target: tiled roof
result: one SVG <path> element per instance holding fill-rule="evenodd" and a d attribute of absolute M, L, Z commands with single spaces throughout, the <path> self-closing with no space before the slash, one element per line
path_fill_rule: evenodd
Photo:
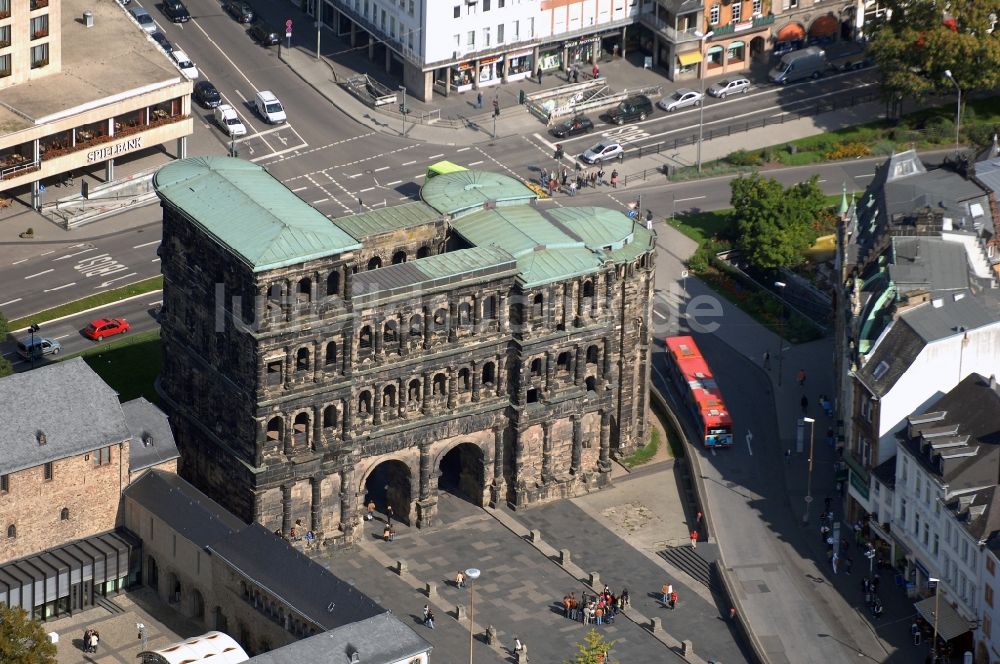
<path fill-rule="evenodd" d="M 153 179 L 154 188 L 161 199 L 181 212 L 217 242 L 238 256 L 256 273 L 361 248 L 357 240 L 296 196 L 259 165 L 233 158 L 212 156 L 190 158 L 174 162 L 158 170 Z"/>
<path fill-rule="evenodd" d="M 129 447 L 129 471 L 133 473 L 180 457 L 166 414 L 156 406 L 145 399 L 140 398 L 121 404 L 128 428 L 133 438 Z"/>

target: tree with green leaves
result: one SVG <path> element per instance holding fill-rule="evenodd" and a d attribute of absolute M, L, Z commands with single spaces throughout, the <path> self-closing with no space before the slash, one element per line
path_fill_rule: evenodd
<path fill-rule="evenodd" d="M 774 269 L 794 266 L 804 261 L 804 252 L 812 245 L 817 235 L 813 224 L 825 209 L 826 201 L 815 176 L 808 181 L 796 184 L 786 189 L 774 178 L 764 178 L 755 173 L 731 181 L 731 199 L 737 231 L 735 246 L 750 264 L 763 269 Z"/>
<path fill-rule="evenodd" d="M 1000 85 L 1000 30 L 991 31 L 996 13 L 1000 8 L 996 0 L 918 0 L 884 0 L 879 4 L 887 10 L 883 21 L 873 24 L 870 44 L 872 52 L 881 71 L 883 90 L 892 97 L 911 96 L 920 99 L 935 93 L 946 93 L 954 89 L 954 84 L 944 73 L 949 70 L 962 91 L 991 90 Z"/>
<path fill-rule="evenodd" d="M 0 603 L 0 662 L 7 664 L 56 664 L 56 646 L 48 640 L 41 622 L 28 619 L 27 612 L 20 607 L 10 608 Z"/>
<path fill-rule="evenodd" d="M 618 662 L 609 659 L 609 652 L 615 643 L 614 641 L 608 642 L 596 629 L 592 629 L 586 634 L 583 643 L 577 643 L 578 652 L 575 658 L 571 661 L 564 662 L 564 664 L 619 664 Z"/>

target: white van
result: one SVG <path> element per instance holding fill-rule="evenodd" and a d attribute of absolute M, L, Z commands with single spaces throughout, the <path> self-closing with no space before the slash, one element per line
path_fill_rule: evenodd
<path fill-rule="evenodd" d="M 280 102 L 272 92 L 268 91 L 259 91 L 255 97 L 255 108 L 258 114 L 267 122 L 271 124 L 280 124 L 286 122 L 286 114 Z"/>

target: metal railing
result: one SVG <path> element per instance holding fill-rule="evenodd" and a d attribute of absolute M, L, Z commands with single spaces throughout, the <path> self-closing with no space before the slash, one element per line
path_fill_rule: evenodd
<path fill-rule="evenodd" d="M 670 41 L 676 44 L 690 42 L 697 42 L 700 38 L 700 33 L 696 28 L 692 28 L 685 30 L 679 30 L 675 28 L 668 22 L 651 13 L 645 13 L 641 15 L 640 22 L 645 24 L 652 29 L 661 33 Z"/>
<path fill-rule="evenodd" d="M 40 161 L 30 161 L 6 168 L 0 169 L 0 180 L 16 177 L 21 174 L 35 170 L 37 170 L 40 166 Z"/>

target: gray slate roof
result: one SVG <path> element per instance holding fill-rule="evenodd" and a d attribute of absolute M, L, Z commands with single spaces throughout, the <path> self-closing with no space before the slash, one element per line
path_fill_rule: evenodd
<path fill-rule="evenodd" d="M 360 661 L 365 664 L 393 664 L 400 661 L 408 661 L 422 653 L 430 653 L 431 645 L 389 611 L 376 616 L 295 642 L 249 660 L 253 664 L 349 664 L 353 652 L 360 654 Z"/>
<path fill-rule="evenodd" d="M 132 435 L 132 441 L 129 447 L 129 472 L 133 473 L 180 457 L 166 414 L 156 406 L 141 396 L 140 398 L 121 404 L 128 428 Z"/>
<path fill-rule="evenodd" d="M 974 296 L 967 291 L 935 299 L 905 312 L 901 315 L 919 336 L 928 343 L 963 333 L 965 331 L 1000 323 L 1000 297 L 993 291 L 986 291 Z"/>
<path fill-rule="evenodd" d="M 969 270 L 964 246 L 958 243 L 930 237 L 894 237 L 892 243 L 892 262 L 888 267 L 890 277 L 900 293 L 916 289 L 926 289 L 932 291 L 953 291 L 967 288 L 969 284 Z"/>
<path fill-rule="evenodd" d="M 385 609 L 364 594 L 294 548 L 289 543 L 255 523 L 215 542 L 208 547 L 211 553 L 224 559 L 249 579 L 286 603 L 307 618 L 327 630 L 339 627 L 384 613 Z"/>
<path fill-rule="evenodd" d="M 102 447 L 126 441 L 130 435 L 116 392 L 109 386 L 79 357 L 41 367 L 32 371 L 16 374 L 0 379 L 0 402 L 3 406 L 3 415 L 0 419 L 0 474 L 6 474 L 95 450 Z M 39 430 L 45 434 L 45 445 L 40 445 L 37 436 Z"/>
<path fill-rule="evenodd" d="M 871 392 L 876 397 L 880 398 L 889 392 L 901 376 L 905 373 L 924 347 L 926 343 L 901 316 L 894 323 L 869 356 L 865 364 L 857 373 L 857 377 Z M 876 370 L 883 362 L 888 366 L 883 373 L 880 369 L 876 378 Z"/>
<path fill-rule="evenodd" d="M 169 526 L 190 541 L 200 547 L 205 547 L 234 532 L 246 527 L 246 524 L 175 474 L 153 469 L 125 489 L 124 495 L 160 518 Z"/>

